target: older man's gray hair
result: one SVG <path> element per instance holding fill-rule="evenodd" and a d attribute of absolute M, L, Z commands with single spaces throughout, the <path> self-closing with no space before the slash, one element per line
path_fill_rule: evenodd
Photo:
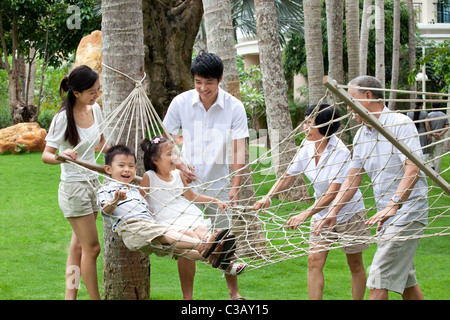
<path fill-rule="evenodd" d="M 365 88 L 370 88 L 383 89 L 383 87 L 380 81 L 376 78 L 372 76 L 364 75 L 363 76 L 359 76 L 351 80 L 348 85 L 350 85 Z M 368 91 L 370 91 L 371 92 L 374 99 L 384 99 L 384 91 L 380 90 L 379 90 L 360 89 L 361 93 Z"/>

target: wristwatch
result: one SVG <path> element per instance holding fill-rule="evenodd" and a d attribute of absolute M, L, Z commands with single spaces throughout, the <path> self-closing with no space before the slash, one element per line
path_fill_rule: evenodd
<path fill-rule="evenodd" d="M 400 209 L 402 206 L 402 200 L 400 196 L 394 195 L 396 196 L 393 196 L 390 200 L 394 202 L 394 205 L 398 205 L 398 209 Z"/>

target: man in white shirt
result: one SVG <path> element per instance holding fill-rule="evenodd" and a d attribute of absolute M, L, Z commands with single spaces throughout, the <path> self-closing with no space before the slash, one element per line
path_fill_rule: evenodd
<path fill-rule="evenodd" d="M 427 223 L 428 214 L 427 183 L 425 176 L 416 165 L 397 149 L 382 135 L 365 122 L 355 135 L 353 157 L 348 177 L 342 185 L 334 203 L 328 213 L 328 218 L 322 223 L 333 225 L 338 212 L 351 197 L 361 183 L 364 171 L 371 178 L 377 209 L 377 213 L 368 219 L 367 224 L 371 225 L 378 224 L 380 241 L 370 269 L 367 285 L 370 289 L 370 299 L 388 299 L 388 290 L 402 294 L 403 299 L 423 299 L 423 295 L 417 282 L 413 260 L 419 241 L 418 236 L 423 233 L 423 229 Z M 354 98 L 369 100 L 359 102 L 414 152 L 423 157 L 417 131 L 412 121 L 405 115 L 390 112 L 383 104 L 384 95 L 381 84 L 376 78 L 369 76 L 361 76 L 350 81 L 348 93 Z M 393 236 L 414 237 L 408 240 L 402 241 L 392 240 Z M 364 122 L 362 118 L 355 113 L 356 120 L 360 123 Z M 355 88 L 374 88 L 373 90 Z"/>
<path fill-rule="evenodd" d="M 169 133 L 175 136 L 180 134 L 179 130 L 182 129 L 183 146 L 182 153 L 183 157 L 190 166 L 190 171 L 187 167 L 179 168 L 183 172 L 188 183 L 196 181 L 198 185 L 198 192 L 219 198 L 225 201 L 236 202 L 241 181 L 241 176 L 237 173 L 230 182 L 228 178 L 229 172 L 229 152 L 231 152 L 231 172 L 237 171 L 245 165 L 245 149 L 248 130 L 246 112 L 241 101 L 224 91 L 219 87 L 223 74 L 223 63 L 215 54 L 203 53 L 196 57 L 191 66 L 191 72 L 194 78 L 195 89 L 190 90 L 175 97 L 169 107 L 163 122 Z M 189 270 L 184 278 L 179 268 L 183 293 L 186 299 L 191 298 L 195 271 L 195 262 L 185 259 L 179 259 L 184 266 L 190 265 Z M 206 207 L 205 212 L 206 217 L 211 219 L 213 228 L 229 228 L 231 224 L 231 216 L 221 213 L 215 209 Z M 225 274 L 231 299 L 237 299 L 242 298 L 238 292 L 236 276 Z"/>

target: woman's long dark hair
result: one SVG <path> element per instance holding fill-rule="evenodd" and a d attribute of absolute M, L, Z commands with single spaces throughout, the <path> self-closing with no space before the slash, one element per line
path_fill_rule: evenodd
<path fill-rule="evenodd" d="M 67 128 L 65 134 L 65 138 L 72 146 L 76 146 L 80 141 L 79 134 L 76 125 L 73 112 L 73 107 L 75 106 L 76 98 L 73 91 L 82 92 L 92 87 L 100 76 L 91 68 L 85 65 L 81 65 L 73 70 L 70 75 L 63 78 L 60 85 L 60 96 L 63 97 L 64 93 L 68 91 L 68 93 L 59 110 L 58 113 L 65 110 L 67 118 Z"/>

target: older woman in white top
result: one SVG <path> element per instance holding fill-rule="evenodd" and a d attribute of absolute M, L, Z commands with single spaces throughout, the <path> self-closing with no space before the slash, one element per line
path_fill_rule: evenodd
<path fill-rule="evenodd" d="M 269 207 L 271 198 L 288 187 L 295 179 L 298 174 L 305 174 L 312 184 L 314 188 L 315 203 L 308 209 L 290 218 L 286 223 L 287 229 L 295 229 L 311 217 L 310 253 L 308 259 L 308 293 L 310 299 L 322 299 L 324 284 L 323 268 L 328 254 L 328 248 L 338 238 L 339 234 L 345 233 L 357 237 L 365 237 L 370 235 L 368 228 L 364 225 L 366 218 L 365 207 L 359 190 L 340 212 L 335 226 L 330 230 L 323 230 L 320 235 L 314 231 L 316 226 L 321 222 L 341 185 L 348 173 L 351 156 L 349 151 L 341 140 L 334 134 L 340 126 L 338 110 L 326 103 L 319 106 L 314 105 L 310 106 L 305 113 L 307 117 L 304 126 L 306 137 L 285 175 L 275 183 L 267 195 L 255 203 L 254 208 L 256 210 Z M 342 244 L 342 250 L 346 255 L 352 278 L 352 295 L 354 299 L 364 299 L 366 277 L 361 252 L 368 248 L 368 244 L 357 244 L 353 242 L 340 240 Z"/>

